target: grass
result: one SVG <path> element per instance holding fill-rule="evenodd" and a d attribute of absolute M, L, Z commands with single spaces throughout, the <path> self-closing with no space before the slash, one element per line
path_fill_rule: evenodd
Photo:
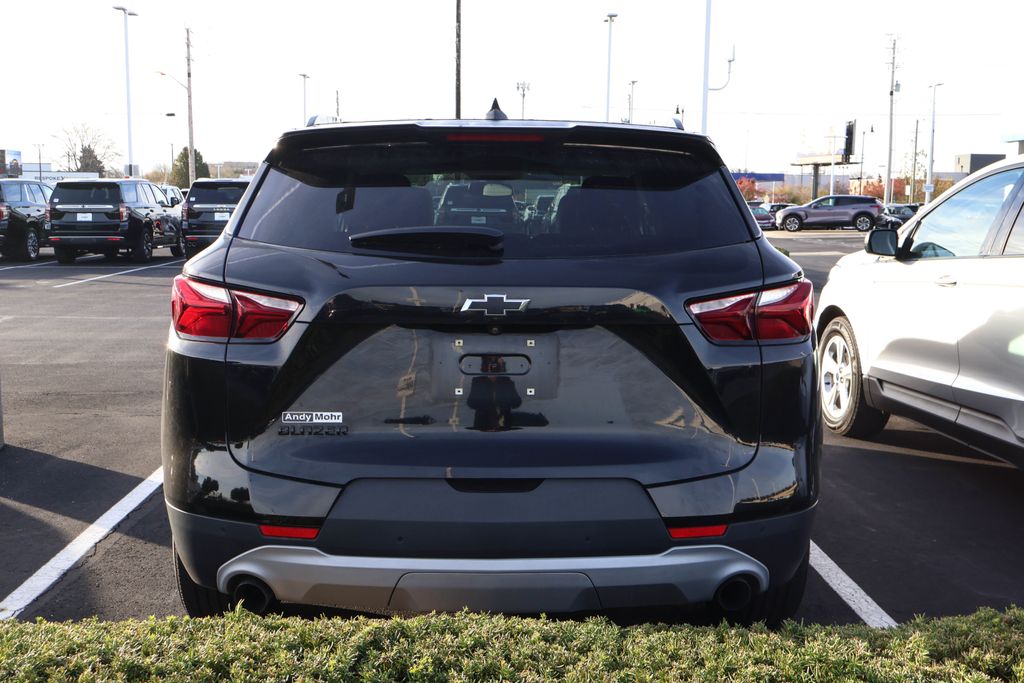
<path fill-rule="evenodd" d="M 239 611 L 217 619 L 170 618 L 113 622 L 0 622 L 0 681 L 189 681 L 476 681 L 481 680 L 670 681 L 951 681 L 1024 680 L 1024 610 L 1012 607 L 1004 612 L 984 609 L 972 615 L 939 619 L 918 619 L 889 631 L 861 626 L 826 627 L 788 624 L 779 630 L 653 625 L 621 627 L 599 617 L 580 622 L 516 618 L 465 613 L 399 619 L 341 619 L 261 618 Z"/>

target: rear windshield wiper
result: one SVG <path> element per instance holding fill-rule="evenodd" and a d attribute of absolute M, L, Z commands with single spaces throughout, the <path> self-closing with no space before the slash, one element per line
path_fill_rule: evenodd
<path fill-rule="evenodd" d="M 355 248 L 419 254 L 434 254 L 448 256 L 499 256 L 503 251 L 504 233 L 500 230 L 483 226 L 419 226 L 382 229 L 365 232 L 349 236 L 350 244 Z"/>

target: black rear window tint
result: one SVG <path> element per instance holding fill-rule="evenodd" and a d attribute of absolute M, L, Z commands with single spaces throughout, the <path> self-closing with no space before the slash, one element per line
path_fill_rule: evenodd
<path fill-rule="evenodd" d="M 53 191 L 50 200 L 58 204 L 121 204 L 121 191 L 117 183 L 69 183 L 65 185 L 57 182 L 57 186 Z"/>
<path fill-rule="evenodd" d="M 188 202 L 194 204 L 236 205 L 245 191 L 247 186 L 239 183 L 222 184 L 208 183 L 194 183 L 188 194 Z"/>
<path fill-rule="evenodd" d="M 504 258 L 580 257 L 673 252 L 721 246 L 751 239 L 749 229 L 721 168 L 696 155 L 682 152 L 580 144 L 543 146 L 498 143 L 361 145 L 299 150 L 276 159 L 255 196 L 237 235 L 245 239 L 319 250 L 353 252 L 348 238 L 369 231 L 400 227 L 435 226 L 483 226 L 503 231 Z M 549 211 L 524 211 L 515 202 L 536 206 L 551 202 Z"/>

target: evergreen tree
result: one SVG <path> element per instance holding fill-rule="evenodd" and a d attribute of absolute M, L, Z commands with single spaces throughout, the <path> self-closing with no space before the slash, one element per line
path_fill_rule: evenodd
<path fill-rule="evenodd" d="M 183 188 L 189 187 L 189 176 L 188 172 L 189 162 L 189 151 L 187 147 L 184 147 L 177 156 L 173 165 L 170 176 L 170 184 Z M 209 177 L 210 173 L 208 165 L 204 161 L 198 148 L 195 153 L 196 171 L 196 177 Z"/>
<path fill-rule="evenodd" d="M 105 165 L 99 158 L 94 149 L 91 145 L 83 144 L 81 148 L 77 161 L 77 167 L 75 170 L 79 172 L 94 172 L 98 173 L 102 176 L 104 173 Z"/>

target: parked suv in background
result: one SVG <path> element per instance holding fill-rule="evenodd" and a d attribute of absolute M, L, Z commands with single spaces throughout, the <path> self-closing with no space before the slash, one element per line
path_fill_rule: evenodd
<path fill-rule="evenodd" d="M 787 207 L 778 211 L 775 216 L 776 226 L 791 232 L 799 231 L 804 227 L 843 227 L 852 226 L 858 230 L 864 232 L 871 230 L 884 210 L 882 203 L 876 198 L 868 196 L 850 195 L 830 195 L 812 201 L 804 205 Z"/>
<path fill-rule="evenodd" d="M 877 229 L 867 235 L 865 250 L 839 259 L 820 295 L 816 328 L 821 340 L 821 395 L 825 424 L 837 433 L 864 438 L 881 431 L 891 413 L 906 416 L 931 426 L 980 449 L 1024 467 L 1024 214 L 1024 156 L 987 167 L 961 181 L 932 204 L 921 208 L 898 231 Z"/>
<path fill-rule="evenodd" d="M 227 179 L 198 179 L 191 185 L 181 211 L 182 230 L 184 235 L 186 255 L 192 257 L 214 241 L 223 230 L 249 184 L 249 180 Z"/>
<path fill-rule="evenodd" d="M 39 257 L 39 248 L 48 244 L 50 228 L 46 215 L 47 204 L 52 188 L 44 183 L 21 179 L 0 179 L 0 251 L 5 257 L 31 261 Z"/>
<path fill-rule="evenodd" d="M 261 167 L 227 231 L 174 279 L 164 392 L 162 443 L 165 485 L 180 594 L 189 615 L 217 613 L 240 601 L 260 613 L 284 601 L 376 611 L 476 610 L 529 613 L 710 604 L 718 617 L 775 624 L 795 613 L 807 577 L 810 526 L 817 496 L 821 434 L 811 321 L 812 287 L 795 264 L 764 240 L 721 158 L 706 137 L 665 128 L 577 123 L 462 120 L 322 126 L 285 133 Z M 550 225 L 540 231 L 501 204 L 561 184 L 568 185 Z M 431 196 L 451 201 L 435 214 Z"/>
<path fill-rule="evenodd" d="M 183 255 L 183 244 L 174 208 L 176 200 L 168 200 L 158 188 L 144 180 L 130 179 L 62 180 L 56 184 L 50 200 L 51 240 L 58 262 L 66 264 L 71 263 L 82 253 L 101 253 L 112 259 L 126 250 L 137 263 L 149 262 L 155 247 L 169 246 L 175 256 Z"/>
<path fill-rule="evenodd" d="M 173 185 L 162 184 L 157 186 L 163 193 L 168 200 L 176 199 L 176 205 L 181 205 L 184 201 L 184 196 L 180 188 Z"/>

